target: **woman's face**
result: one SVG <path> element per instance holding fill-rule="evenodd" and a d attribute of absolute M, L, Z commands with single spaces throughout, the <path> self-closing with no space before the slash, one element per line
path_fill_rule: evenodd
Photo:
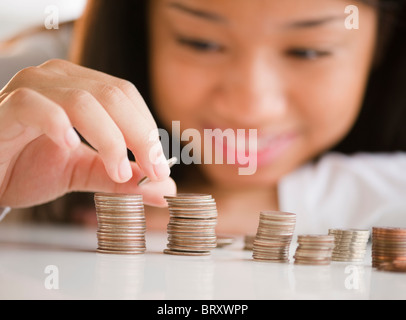
<path fill-rule="evenodd" d="M 204 129 L 258 129 L 257 170 L 254 175 L 238 175 L 237 165 L 202 165 L 202 169 L 214 182 L 226 185 L 266 185 L 275 183 L 284 175 L 338 143 L 349 132 L 359 113 L 375 49 L 377 14 L 372 7 L 356 2 L 359 12 L 359 29 L 348 30 L 345 26 L 346 17 L 345 8 L 355 2 L 341 0 L 152 0 L 150 14 L 151 66 L 153 98 L 159 120 L 171 131 L 172 121 L 180 121 L 182 131 L 189 128 L 198 129 L 204 138 Z M 233 153 L 233 145 L 223 144 L 224 151 Z"/>

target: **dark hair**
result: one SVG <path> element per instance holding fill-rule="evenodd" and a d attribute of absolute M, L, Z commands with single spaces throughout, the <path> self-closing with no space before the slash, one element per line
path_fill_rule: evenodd
<path fill-rule="evenodd" d="M 380 14 L 377 55 L 379 55 L 376 65 L 372 69 L 362 108 L 356 123 L 347 136 L 334 150 L 345 153 L 368 152 L 393 152 L 406 150 L 406 77 L 406 2 L 402 0 L 382 0 L 377 2 Z"/>

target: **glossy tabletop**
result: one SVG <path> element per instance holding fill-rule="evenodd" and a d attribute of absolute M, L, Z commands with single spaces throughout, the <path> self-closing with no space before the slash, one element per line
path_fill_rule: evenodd
<path fill-rule="evenodd" d="M 365 262 L 360 264 L 332 262 L 331 266 L 306 266 L 290 264 L 280 264 L 252 261 L 252 252 L 243 250 L 243 237 L 236 237 L 233 245 L 213 250 L 211 256 L 203 257 L 176 256 L 163 254 L 167 242 L 165 233 L 147 233 L 147 250 L 145 254 L 132 256 L 99 254 L 95 252 L 97 245 L 96 230 L 73 227 L 39 226 L 17 226 L 2 224 L 0 228 L 0 299 L 151 299 L 155 300 L 214 299 L 258 300 L 269 299 L 406 299 L 406 274 L 382 272 L 371 268 L 371 250 L 369 246 Z M 291 256 L 295 253 L 296 243 L 292 243 Z"/>

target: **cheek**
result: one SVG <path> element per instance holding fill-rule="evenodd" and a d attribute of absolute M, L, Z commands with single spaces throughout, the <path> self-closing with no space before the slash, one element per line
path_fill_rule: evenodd
<path fill-rule="evenodd" d="M 365 81 L 367 77 L 364 70 L 358 68 L 352 69 L 353 64 L 348 62 L 346 66 L 337 66 L 328 71 L 324 70 L 320 75 L 314 73 L 310 81 L 301 86 L 300 95 L 302 101 L 307 101 L 300 110 L 301 116 L 305 121 L 307 131 L 314 144 L 319 146 L 321 149 L 330 147 L 343 138 L 349 131 L 353 125 L 359 113 L 365 88 Z"/>
<path fill-rule="evenodd" d="M 163 117 L 165 122 L 176 120 L 180 120 L 191 125 L 197 120 L 197 118 L 203 116 L 209 99 L 213 81 L 212 75 L 207 71 L 193 66 L 184 61 L 180 61 L 170 55 L 166 54 L 164 55 L 157 55 L 152 63 L 153 69 L 153 93 L 156 111 L 159 117 Z"/>
<path fill-rule="evenodd" d="M 351 129 L 356 121 L 360 111 L 365 93 L 374 51 L 375 37 L 373 31 L 366 31 L 365 34 L 359 34 L 357 40 L 359 41 L 352 41 L 352 45 L 338 54 L 336 58 L 322 66 L 313 70 L 312 75 L 307 82 L 303 81 L 301 89 L 302 94 L 301 97 L 302 101 L 308 101 L 301 110 L 303 117 L 307 120 L 306 124 L 312 140 L 313 145 L 317 145 L 320 152 L 333 146 L 345 137 Z"/>

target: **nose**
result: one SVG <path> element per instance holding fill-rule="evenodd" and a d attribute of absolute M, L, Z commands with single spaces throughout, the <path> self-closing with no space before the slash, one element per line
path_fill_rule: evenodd
<path fill-rule="evenodd" d="M 227 115 L 227 118 L 234 117 L 235 122 L 239 123 L 254 124 L 258 124 L 265 121 L 274 121 L 282 118 L 286 112 L 286 100 L 284 86 L 281 72 L 268 56 L 260 52 L 249 57 L 241 57 L 229 66 L 225 73 L 218 91 L 219 97 L 219 101 L 218 108 Z"/>

